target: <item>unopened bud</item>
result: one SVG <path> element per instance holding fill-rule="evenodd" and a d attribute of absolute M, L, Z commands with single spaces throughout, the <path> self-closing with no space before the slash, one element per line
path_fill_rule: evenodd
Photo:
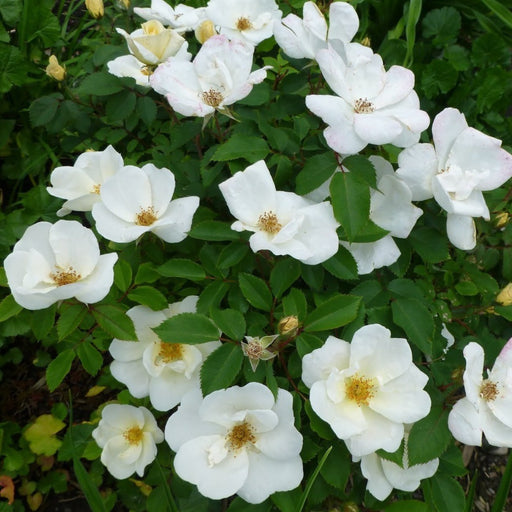
<path fill-rule="evenodd" d="M 502 212 L 498 214 L 497 214 L 495 218 L 495 226 L 500 229 L 505 227 L 508 224 L 510 216 L 507 212 Z"/>
<path fill-rule="evenodd" d="M 49 56 L 49 63 L 46 68 L 46 74 L 56 80 L 61 81 L 65 79 L 66 73 L 65 67 L 61 66 L 58 61 L 57 57 L 54 55 Z"/>
<path fill-rule="evenodd" d="M 94 18 L 101 18 L 104 14 L 104 7 L 103 0 L 85 0 L 85 4 L 88 11 Z"/>
<path fill-rule="evenodd" d="M 512 283 L 509 283 L 503 288 L 497 296 L 495 301 L 504 306 L 507 306 L 512 305 Z"/>
<path fill-rule="evenodd" d="M 198 41 L 202 44 L 206 41 L 212 36 L 216 35 L 216 31 L 213 22 L 210 20 L 204 20 L 195 30 L 195 36 Z"/>
<path fill-rule="evenodd" d="M 295 334 L 299 326 L 299 322 L 297 316 L 293 315 L 282 318 L 279 322 L 278 325 L 278 331 L 281 336 L 291 336 Z"/>
<path fill-rule="evenodd" d="M 362 45 L 367 47 L 371 47 L 371 41 L 369 37 L 367 36 L 363 38 L 361 42 Z"/>

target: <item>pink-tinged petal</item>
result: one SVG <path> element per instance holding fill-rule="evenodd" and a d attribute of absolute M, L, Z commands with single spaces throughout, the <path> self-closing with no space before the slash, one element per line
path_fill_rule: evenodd
<path fill-rule="evenodd" d="M 367 455 L 379 449 L 383 449 L 389 452 L 394 452 L 399 448 L 404 434 L 404 427 L 402 423 L 393 422 L 365 407 L 364 414 L 366 419 L 367 427 L 363 432 L 345 440 L 347 447 L 352 455 L 361 456 Z"/>
<path fill-rule="evenodd" d="M 374 242 L 366 243 L 349 243 L 341 240 L 340 244 L 349 251 L 356 262 L 359 275 L 369 274 L 375 269 L 390 265 L 397 261 L 401 253 L 398 247 L 389 234 Z"/>
<path fill-rule="evenodd" d="M 372 453 L 361 458 L 361 470 L 364 477 L 368 480 L 366 488 L 374 497 L 381 501 L 384 501 L 392 491 L 393 487 L 388 481 L 383 471 L 382 464 L 382 460 L 376 453 Z"/>
<path fill-rule="evenodd" d="M 109 240 L 121 243 L 127 243 L 135 240 L 145 233 L 151 230 L 151 226 L 140 226 L 129 221 L 124 220 L 109 210 L 102 202 L 95 204 L 92 211 L 93 218 L 96 222 L 96 228 L 100 235 Z"/>
<path fill-rule="evenodd" d="M 190 231 L 194 214 L 199 205 L 199 199 L 196 195 L 177 199 L 170 202 L 165 212 L 151 227 L 151 231 L 168 243 L 176 243 L 184 240 Z"/>
<path fill-rule="evenodd" d="M 398 163 L 399 167 L 396 172 L 397 176 L 407 184 L 412 193 L 412 200 L 417 201 L 428 199 L 432 197 L 432 177 L 437 173 L 438 167 L 438 163 L 436 153 L 434 147 L 430 144 L 416 144 L 406 149 L 399 154 L 398 159 Z"/>
<path fill-rule="evenodd" d="M 412 363 L 412 353 L 407 340 L 400 338 L 390 338 L 390 331 L 386 328 L 379 324 L 371 324 L 362 327 L 356 331 L 351 341 L 350 364 L 350 368 L 354 368 L 358 372 L 368 378 L 373 377 L 378 379 L 380 386 L 400 376 L 407 371 Z"/>
<path fill-rule="evenodd" d="M 329 10 L 329 23 L 328 38 L 329 40 L 338 39 L 346 43 L 350 42 L 356 34 L 359 27 L 359 19 L 354 7 L 346 2 L 331 2 Z"/>
<path fill-rule="evenodd" d="M 302 360 L 302 380 L 310 389 L 314 382 L 321 380 L 326 380 L 333 369 L 337 369 L 342 370 L 348 368 L 349 364 L 350 350 L 350 344 L 333 336 L 329 336 L 322 347 L 314 350 L 310 353 L 305 355 Z"/>
<path fill-rule="evenodd" d="M 62 269 L 67 269 L 70 267 L 83 277 L 89 276 L 93 271 L 99 262 L 100 253 L 97 239 L 91 229 L 86 228 L 76 221 L 66 221 L 60 220 L 51 227 L 48 234 L 48 240 L 55 256 L 55 264 Z"/>
<path fill-rule="evenodd" d="M 160 217 L 168 207 L 174 193 L 175 185 L 175 179 L 173 174 L 169 169 L 163 168 L 161 169 L 157 168 L 152 164 L 146 164 L 140 169 L 146 174 L 148 178 L 151 191 L 151 201 L 155 216 Z"/>
<path fill-rule="evenodd" d="M 480 394 L 480 390 L 483 379 L 484 352 L 482 347 L 476 342 L 470 342 L 464 349 L 463 353 L 466 361 L 466 367 L 463 377 L 465 390 L 467 398 L 474 406 L 478 408 L 481 401 Z"/>
<path fill-rule="evenodd" d="M 448 427 L 455 439 L 464 444 L 472 446 L 481 446 L 482 442 L 482 429 L 480 416 L 475 408 L 467 398 L 461 398 L 454 406 L 450 412 L 448 419 Z"/>
<path fill-rule="evenodd" d="M 473 218 L 469 216 L 453 214 L 448 213 L 447 218 L 447 226 L 446 224 L 448 238 L 454 246 L 462 250 L 472 250 L 476 245 L 476 227 Z"/>
<path fill-rule="evenodd" d="M 501 141 L 472 128 L 467 128 L 459 134 L 452 146 L 449 154 L 448 161 L 449 165 L 457 165 L 462 169 L 476 173 L 480 176 L 480 181 L 478 185 L 479 190 L 487 191 L 496 189 L 507 181 L 512 175 L 512 155 L 500 148 Z"/>
<path fill-rule="evenodd" d="M 412 71 L 403 67 L 394 65 L 390 68 L 386 74 L 386 80 L 383 87 L 377 96 L 371 101 L 376 109 L 380 109 L 385 107 L 392 106 L 400 102 L 410 94 L 414 86 L 414 75 Z"/>
<path fill-rule="evenodd" d="M 150 87 L 150 75 L 145 70 L 146 66 L 135 57 L 132 55 L 124 55 L 114 59 L 111 61 L 107 62 L 107 68 L 109 72 L 115 76 L 122 77 L 129 77 L 134 79 L 139 86 Z"/>
<path fill-rule="evenodd" d="M 354 129 L 356 133 L 360 138 L 368 143 L 379 145 L 389 143 L 399 135 L 403 129 L 401 123 L 394 118 L 383 113 L 377 111 L 369 114 L 354 114 Z"/>
<path fill-rule="evenodd" d="M 266 212 L 275 212 L 277 207 L 275 186 L 269 171 L 264 161 L 262 160 L 249 166 L 243 171 L 238 172 L 230 178 L 219 184 L 219 188 L 223 196 L 232 215 L 243 223 L 252 226 L 256 226 L 261 215 Z"/>
<path fill-rule="evenodd" d="M 463 114 L 456 109 L 452 108 L 446 108 L 436 116 L 432 125 L 432 133 L 438 159 L 440 169 L 444 168 L 453 144 L 462 131 L 468 127 L 467 123 Z"/>
<path fill-rule="evenodd" d="M 291 490 L 297 487 L 300 483 L 303 477 L 303 465 L 300 456 L 291 457 L 284 460 L 277 460 L 267 457 L 262 454 L 248 451 L 249 463 L 249 468 L 248 475 L 245 482 L 237 492 L 238 495 L 247 502 L 253 504 L 257 504 L 262 502 L 275 492 L 282 492 Z"/>
<path fill-rule="evenodd" d="M 509 426 L 503 423 L 485 406 L 480 413 L 481 427 L 486 438 L 489 444 L 493 446 L 512 448 L 512 428 Z M 510 409 L 509 414 L 510 416 Z"/>
<path fill-rule="evenodd" d="M 209 450 L 215 442 L 220 440 L 220 436 L 203 436 L 191 440 L 182 445 L 178 451 L 174 460 L 174 467 L 180 478 L 197 485 L 199 491 L 203 496 L 213 499 L 219 499 L 226 498 L 234 494 L 240 489 L 247 479 L 249 468 L 248 456 L 245 448 L 235 455 L 229 452 L 223 460 L 211 466 L 208 458 Z"/>
<path fill-rule="evenodd" d="M 126 362 L 118 361 L 114 360 L 110 366 L 110 370 L 113 377 L 119 382 L 126 385 L 131 395 L 137 398 L 143 398 L 149 395 L 149 383 L 150 379 L 148 374 L 140 360 L 136 361 Z"/>

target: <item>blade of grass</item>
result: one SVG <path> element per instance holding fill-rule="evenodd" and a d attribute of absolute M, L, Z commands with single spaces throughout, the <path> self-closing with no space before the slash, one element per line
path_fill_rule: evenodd
<path fill-rule="evenodd" d="M 407 48 L 406 55 L 404 59 L 404 66 L 408 67 L 412 64 L 413 60 L 413 56 L 415 43 L 416 31 L 416 26 L 420 17 L 422 8 L 422 0 L 410 0 L 409 6 L 405 34 L 406 32 L 406 40 Z"/>
<path fill-rule="evenodd" d="M 476 489 L 476 485 L 478 481 L 479 475 L 478 468 L 475 472 L 471 481 L 470 487 L 466 498 L 466 503 L 464 512 L 472 512 L 473 508 L 474 500 Z"/>
<path fill-rule="evenodd" d="M 497 16 L 510 28 L 512 28 L 512 12 L 508 8 L 503 5 L 503 3 L 496 0 L 482 0 L 483 3 Z"/>
<path fill-rule="evenodd" d="M 296 510 L 296 512 L 302 512 L 302 511 L 312 487 L 319 473 L 331 451 L 333 447 L 331 445 L 323 455 L 314 471 L 310 477 L 306 485 L 300 501 Z"/>
<path fill-rule="evenodd" d="M 165 474 L 163 469 L 157 459 L 156 464 L 159 470 L 160 475 L 161 479 L 164 489 L 167 500 L 168 507 L 171 512 L 179 512 L 176 503 L 174 499 Z"/>
<path fill-rule="evenodd" d="M 512 450 L 509 454 L 507 464 L 502 478 L 492 507 L 490 512 L 501 512 L 505 510 L 505 506 L 509 491 L 511 486 L 512 480 Z"/>

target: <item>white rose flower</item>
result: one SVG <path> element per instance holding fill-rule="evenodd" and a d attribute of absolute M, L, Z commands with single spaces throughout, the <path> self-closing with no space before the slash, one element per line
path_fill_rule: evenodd
<path fill-rule="evenodd" d="M 423 389 L 429 378 L 413 364 L 411 349 L 404 338 L 391 338 L 389 330 L 377 323 L 360 328 L 354 335 L 351 343 L 330 336 L 323 346 L 304 356 L 302 379 L 310 389 L 311 406 L 318 416 L 328 423 L 339 438 L 345 441 L 350 452 L 357 457 L 367 455 L 379 449 L 393 452 L 397 450 L 404 435 L 404 424 L 414 422 L 428 415 L 431 404 L 430 397 Z"/>
<path fill-rule="evenodd" d="M 169 26 L 179 33 L 194 30 L 205 18 L 204 12 L 205 8 L 194 8 L 183 4 L 179 4 L 174 8 L 163 0 L 151 0 L 151 8 L 146 8 L 134 7 L 134 13 L 147 20 L 158 20 L 164 25 Z"/>
<path fill-rule="evenodd" d="M 127 311 L 127 315 L 133 320 L 138 341 L 126 341 L 114 339 L 111 344 L 109 350 L 114 359 L 110 367 L 113 376 L 128 387 L 129 392 L 138 399 L 149 396 L 152 406 L 157 410 L 166 411 L 176 406 L 186 392 L 200 387 L 199 373 L 202 364 L 208 355 L 221 345 L 219 341 L 215 341 L 194 345 L 162 342 L 151 328 L 159 326 L 166 319 L 181 313 L 196 311 L 198 296 L 189 296 L 183 300 L 169 305 L 167 309 L 160 311 L 154 311 L 144 306 L 136 306 Z"/>
<path fill-rule="evenodd" d="M 356 154 L 370 144 L 378 145 L 391 143 L 399 147 L 406 147 L 418 142 L 421 132 L 429 126 L 429 116 L 419 109 L 419 99 L 414 90 L 414 74 L 408 69 L 398 66 L 393 66 L 386 72 L 380 56 L 376 54 L 360 59 L 350 65 L 331 47 L 318 52 L 316 57 L 325 80 L 337 95 L 307 95 L 306 100 L 307 107 L 329 125 L 324 131 L 327 144 L 340 154 Z"/>
<path fill-rule="evenodd" d="M 58 216 L 63 216 L 73 211 L 91 211 L 94 204 L 100 200 L 100 189 L 103 183 L 121 169 L 124 165 L 122 156 L 110 145 L 103 151 L 88 151 L 80 155 L 73 166 L 63 166 L 55 168 L 50 175 L 51 186 L 46 188 L 50 195 L 67 200 L 57 213 Z"/>
<path fill-rule="evenodd" d="M 336 41 L 346 44 L 350 43 L 359 28 L 359 18 L 353 6 L 343 1 L 331 3 L 329 9 L 329 29 L 323 14 L 314 2 L 308 1 L 303 4 L 303 19 L 294 14 L 289 14 L 281 20 L 274 23 L 274 35 L 277 43 L 288 56 L 299 59 L 304 58 L 314 59 L 319 50 L 328 48 L 328 43 Z M 372 51 L 368 49 L 371 56 Z"/>
<path fill-rule="evenodd" d="M 155 459 L 157 452 L 156 444 L 164 441 L 164 434 L 159 428 L 151 412 L 144 407 L 135 407 L 130 405 L 108 404 L 103 408 L 101 420 L 92 435 L 99 447 L 102 448 L 101 461 L 115 478 L 120 479 L 128 478 L 135 472 L 142 478 L 146 466 Z"/>
<path fill-rule="evenodd" d="M 463 114 L 452 108 L 446 108 L 435 117 L 432 128 L 433 144 L 416 144 L 400 153 L 398 158 L 399 168 L 396 173 L 412 188 L 413 200 L 424 200 L 433 197 L 448 214 L 447 221 L 447 232 L 450 242 L 460 249 L 469 250 L 476 246 L 476 233 L 473 217 L 482 217 L 488 221 L 490 216 L 482 191 L 494 190 L 507 181 L 512 175 L 512 156 L 500 147 L 502 142 L 468 126 Z"/>
<path fill-rule="evenodd" d="M 353 457 L 354 462 L 361 461 L 361 469 L 364 477 L 368 480 L 367 485 L 367 490 L 376 498 L 382 501 L 386 499 L 394 488 L 402 491 L 413 492 L 419 487 L 421 480 L 432 477 L 438 469 L 439 463 L 438 457 L 425 463 L 410 466 L 408 455 L 408 434 L 407 430 L 410 430 L 410 426 L 406 426 L 404 450 L 402 461 L 402 466 L 381 457 L 376 453 L 372 453 L 361 457 Z"/>
<path fill-rule="evenodd" d="M 340 246 L 336 230 L 339 225 L 335 219 L 331 205 L 327 202 L 317 203 L 290 192 L 276 191 L 271 175 L 264 161 L 259 161 L 234 175 L 219 185 L 221 191 L 232 215 L 239 219 L 231 225 L 232 230 L 241 231 L 246 230 L 254 232 L 249 240 L 252 251 L 268 250 L 277 255 L 289 255 L 298 260 L 311 265 L 321 263 L 335 254 Z"/>
<path fill-rule="evenodd" d="M 165 168 L 159 169 L 152 164 L 147 164 L 140 168 L 133 166 L 126 166 L 102 186 L 100 192 L 101 201 L 93 206 L 92 214 L 96 222 L 96 228 L 101 235 L 109 240 L 122 243 L 134 241 L 146 232 L 151 232 L 169 243 L 176 243 L 185 239 L 191 227 L 193 216 L 199 204 L 199 199 L 196 195 L 172 200 L 175 187 L 175 179 L 171 171 Z"/>
<path fill-rule="evenodd" d="M 157 92 L 165 96 L 173 109 L 182 115 L 204 117 L 212 114 L 217 110 L 227 112 L 227 107 L 244 98 L 251 92 L 253 85 L 262 82 L 266 76 L 266 68 L 261 69 L 251 72 L 254 48 L 247 45 L 240 41 L 229 41 L 225 36 L 217 35 L 209 38 L 201 47 L 193 62 L 173 59 L 159 66 L 152 75 L 150 81 L 152 88 Z"/>
<path fill-rule="evenodd" d="M 173 450 L 177 452 L 174 461 L 175 470 L 181 478 L 196 485 L 201 494 L 212 499 L 221 499 L 237 494 L 250 504 L 261 503 L 275 492 L 291 490 L 298 486 L 303 476 L 303 467 L 300 453 L 302 446 L 302 435 L 295 429 L 291 393 L 279 388 L 276 401 L 270 390 L 263 384 L 252 382 L 242 387 L 235 386 L 224 390 L 215 391 L 203 399 L 199 390 L 185 395 L 179 408 L 168 420 L 165 430 L 165 439 Z"/>
<path fill-rule="evenodd" d="M 73 297 L 85 303 L 94 303 L 103 299 L 108 293 L 113 282 L 113 267 L 118 257 L 115 253 L 100 255 L 98 242 L 93 232 L 76 221 L 61 220 L 53 224 L 46 222 L 39 222 L 29 227 L 15 245 L 12 253 L 3 261 L 9 286 L 15 301 L 26 309 L 35 310 L 43 309 L 59 301 Z"/>
<path fill-rule="evenodd" d="M 140 28 L 129 34 L 123 29 L 117 28 L 116 31 L 126 39 L 130 52 L 141 62 L 150 67 L 156 66 L 176 55 L 185 42 L 185 39 L 172 29 L 166 29 L 158 20 L 151 20 L 142 24 Z"/>
<path fill-rule="evenodd" d="M 458 401 L 450 412 L 448 420 L 449 429 L 455 438 L 462 443 L 474 446 L 482 446 L 482 432 L 490 445 L 501 447 L 512 447 L 512 339 L 510 339 L 499 354 L 487 378 L 483 379 L 484 352 L 481 346 L 473 341 L 464 348 L 464 356 L 466 360 L 466 367 L 463 378 L 466 396 Z"/>
<path fill-rule="evenodd" d="M 219 32 L 225 35 L 231 39 L 240 39 L 254 46 L 273 35 L 273 28 L 274 22 L 280 20 L 282 14 L 274 0 L 210 0 L 205 11 L 206 18 L 210 19 L 219 28 Z"/>

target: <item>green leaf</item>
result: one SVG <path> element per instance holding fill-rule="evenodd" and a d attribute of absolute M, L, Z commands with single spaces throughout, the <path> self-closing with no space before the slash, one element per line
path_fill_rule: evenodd
<path fill-rule="evenodd" d="M 30 80 L 27 78 L 28 72 L 32 69 L 25 61 L 19 49 L 14 46 L 1 43 L 0 46 L 0 93 L 9 91 L 13 85 L 22 85 Z"/>
<path fill-rule="evenodd" d="M 433 501 L 438 512 L 446 512 L 463 511 L 465 506 L 465 496 L 464 491 L 459 483 L 454 479 L 449 476 L 438 473 L 432 477 L 431 481 Z"/>
<path fill-rule="evenodd" d="M 204 396 L 214 391 L 227 388 L 233 383 L 239 372 L 242 366 L 244 356 L 240 347 L 238 344 L 224 343 L 208 356 L 202 365 L 200 373 L 201 387 Z"/>
<path fill-rule="evenodd" d="M 107 96 L 123 90 L 123 82 L 117 77 L 105 71 L 106 72 L 97 72 L 87 75 L 80 85 L 77 91 L 79 95 L 88 95 Z"/>
<path fill-rule="evenodd" d="M 446 236 L 431 228 L 424 227 L 422 228 L 416 229 L 410 234 L 409 239 L 414 248 L 425 262 L 430 263 L 438 263 L 447 259 L 449 256 L 448 246 Z"/>
<path fill-rule="evenodd" d="M 23 433 L 23 437 L 29 442 L 29 446 L 32 452 L 39 455 L 51 456 L 55 454 L 62 444 L 62 441 L 58 439 L 55 435 L 67 425 L 59 419 L 49 414 L 44 414 L 35 419 L 34 423 L 29 426 Z"/>
<path fill-rule="evenodd" d="M 201 222 L 192 228 L 189 235 L 192 238 L 209 241 L 223 241 L 240 240 L 240 234 L 230 228 L 230 224 L 218 221 L 210 220 Z"/>
<path fill-rule="evenodd" d="M 88 341 L 84 341 L 78 345 L 77 354 L 84 368 L 90 375 L 95 376 L 101 368 L 103 364 L 103 357 L 101 353 Z"/>
<path fill-rule="evenodd" d="M 334 173 L 338 165 L 333 152 L 329 150 L 328 152 L 317 154 L 307 158 L 303 167 L 296 177 L 296 193 L 300 195 L 305 195 L 319 187 L 329 179 Z"/>
<path fill-rule="evenodd" d="M 358 278 L 357 264 L 351 253 L 344 247 L 340 245 L 337 253 L 321 264 L 330 274 L 339 279 L 344 280 L 352 280 Z"/>
<path fill-rule="evenodd" d="M 284 313 L 286 315 L 294 315 L 298 317 L 301 322 L 305 319 L 307 312 L 307 301 L 305 296 L 303 292 L 296 288 L 292 288 L 287 296 L 283 297 L 282 301 Z"/>
<path fill-rule="evenodd" d="M 297 351 L 300 357 L 303 358 L 307 354 L 311 352 L 316 349 L 320 348 L 324 344 L 324 340 L 314 335 L 307 333 L 303 332 L 297 337 L 296 342 Z"/>
<path fill-rule="evenodd" d="M 116 94 L 110 96 L 106 102 L 106 113 L 108 120 L 114 122 L 124 120 L 130 116 L 135 109 L 137 99 L 134 92 L 124 90 Z"/>
<path fill-rule="evenodd" d="M 399 326 L 403 328 L 411 342 L 415 344 L 421 351 L 427 355 L 432 355 L 432 345 L 435 326 L 432 315 L 424 303 L 414 298 L 399 298 L 391 303 L 393 321 Z"/>
<path fill-rule="evenodd" d="M 221 269 L 226 269 L 231 267 L 239 263 L 250 251 L 249 247 L 246 243 L 242 243 L 239 241 L 234 241 L 223 248 L 219 255 L 217 262 L 217 266 Z"/>
<path fill-rule="evenodd" d="M 155 103 L 151 97 L 147 96 L 143 96 L 138 98 L 137 103 L 137 112 L 140 117 L 145 124 L 149 126 L 153 123 L 156 118 L 157 112 L 157 108 Z"/>
<path fill-rule="evenodd" d="M 92 479 L 77 456 L 73 456 L 73 469 L 81 490 L 82 490 L 90 507 L 93 512 L 108 512 L 103 501 L 97 485 Z"/>
<path fill-rule="evenodd" d="M 342 491 L 344 490 L 350 476 L 351 464 L 351 457 L 346 447 L 340 443 L 334 445 L 330 455 L 326 460 L 320 472 L 325 481 L 330 485 Z"/>
<path fill-rule="evenodd" d="M 41 97 L 32 102 L 29 108 L 29 116 L 32 127 L 37 127 L 46 125 L 52 121 L 64 96 L 59 93 Z"/>
<path fill-rule="evenodd" d="M 356 173 L 358 179 L 365 182 L 374 189 L 377 189 L 376 176 L 375 168 L 371 161 L 368 158 L 361 155 L 352 155 L 343 159 L 342 165 L 351 172 Z"/>
<path fill-rule="evenodd" d="M 23 310 L 23 307 L 16 303 L 15 298 L 11 295 L 7 295 L 0 303 L 0 323 L 5 321 L 10 318 L 16 315 Z"/>
<path fill-rule="evenodd" d="M 432 98 L 440 93 L 445 94 L 454 88 L 457 82 L 458 76 L 458 72 L 449 62 L 440 60 L 434 60 L 426 65 L 421 76 L 421 86 L 427 98 Z"/>
<path fill-rule="evenodd" d="M 114 283 L 120 291 L 125 292 L 129 287 L 131 283 L 132 279 L 132 270 L 130 264 L 125 260 L 119 259 L 114 267 Z"/>
<path fill-rule="evenodd" d="M 391 504 L 384 509 L 384 512 L 431 512 L 427 504 L 416 500 L 405 500 L 401 501 L 398 501 Z"/>
<path fill-rule="evenodd" d="M 18 21 L 21 13 L 22 3 L 17 0 L 0 0 L 0 12 L 2 17 L 6 24 L 10 26 L 14 26 Z"/>
<path fill-rule="evenodd" d="M 304 323 L 304 328 L 306 332 L 310 332 L 330 330 L 346 325 L 356 318 L 359 306 L 361 301 L 361 297 L 337 294 L 324 302 L 308 315 Z"/>
<path fill-rule="evenodd" d="M 55 321 L 55 316 L 57 308 L 56 303 L 48 308 L 41 310 L 33 311 L 31 314 L 31 328 L 37 340 L 42 340 L 50 331 L 54 325 Z"/>
<path fill-rule="evenodd" d="M 72 305 L 63 304 L 60 311 L 60 315 L 57 324 L 57 328 L 58 340 L 60 341 L 76 330 L 86 315 L 88 311 L 86 307 L 83 303 L 70 304 Z"/>
<path fill-rule="evenodd" d="M 198 313 L 181 313 L 166 320 L 157 327 L 153 329 L 163 342 L 190 344 L 199 344 L 208 342 L 218 340 L 219 336 L 219 330 L 215 324 L 206 316 Z"/>
<path fill-rule="evenodd" d="M 260 137 L 235 134 L 226 142 L 220 145 L 219 145 L 211 159 L 215 161 L 227 161 L 234 160 L 238 158 L 242 158 L 246 160 L 250 163 L 253 163 L 263 159 L 267 156 L 270 150 L 265 140 Z"/>
<path fill-rule="evenodd" d="M 291 258 L 283 258 L 277 262 L 271 272 L 269 281 L 273 293 L 278 298 L 300 277 L 301 271 L 300 263 L 296 260 Z"/>
<path fill-rule="evenodd" d="M 441 406 L 433 406 L 431 410 L 427 416 L 415 423 L 411 429 L 408 440 L 408 456 L 410 466 L 425 463 L 435 458 L 440 456 L 444 453 L 452 439 L 451 433 L 448 428 L 448 410 L 444 410 Z"/>
<path fill-rule="evenodd" d="M 168 301 L 166 297 L 163 293 L 156 289 L 150 286 L 138 286 L 128 293 L 127 298 L 139 304 L 150 307 L 153 310 L 158 311 L 164 309 L 168 307 Z"/>
<path fill-rule="evenodd" d="M 505 7 L 502 2 L 495 0 L 482 0 L 483 3 L 498 17 L 507 25 L 509 29 L 512 29 L 512 14 L 510 11 L 510 7 Z"/>
<path fill-rule="evenodd" d="M 146 262 L 139 265 L 135 277 L 134 284 L 143 284 L 152 283 L 156 281 L 160 278 L 160 274 L 157 271 L 157 269 L 154 264 L 149 262 Z"/>
<path fill-rule="evenodd" d="M 101 328 L 108 334 L 114 338 L 122 340 L 136 340 L 137 338 L 132 320 L 125 313 L 121 307 L 107 304 L 102 305 L 100 304 L 91 308 L 93 315 Z"/>
<path fill-rule="evenodd" d="M 340 223 L 344 229 L 347 237 L 349 241 L 354 241 L 356 236 L 362 229 L 369 220 L 370 199 L 370 190 L 369 185 L 357 177 L 356 173 L 348 172 L 335 173 L 330 185 L 330 193 L 335 217 Z"/>
<path fill-rule="evenodd" d="M 239 341 L 244 337 L 246 330 L 246 324 L 244 316 L 238 311 L 231 309 L 212 309 L 210 314 L 213 321 L 221 331 L 233 340 Z"/>
<path fill-rule="evenodd" d="M 449 44 L 453 44 L 456 40 L 461 27 L 461 17 L 458 11 L 454 8 L 450 6 L 432 10 L 426 14 L 422 21 L 423 31 L 423 36 L 427 38 L 433 37 L 433 44 L 441 47 Z"/>
<path fill-rule="evenodd" d="M 422 6 L 422 0 L 410 0 L 409 4 L 406 27 L 406 32 L 407 52 L 406 56 L 404 60 L 404 66 L 408 68 L 412 64 L 415 44 L 416 36 L 416 26 L 419 20 L 421 14 Z"/>
<path fill-rule="evenodd" d="M 238 277 L 239 285 L 243 295 L 252 306 L 265 311 L 270 311 L 272 307 L 273 303 L 272 295 L 266 283 L 262 279 L 247 273 L 240 273 Z"/>
<path fill-rule="evenodd" d="M 69 372 L 73 361 L 75 357 L 75 352 L 71 349 L 66 349 L 57 355 L 57 357 L 51 362 L 49 364 L 46 370 L 46 379 L 49 390 L 52 392 L 58 387 Z"/>

